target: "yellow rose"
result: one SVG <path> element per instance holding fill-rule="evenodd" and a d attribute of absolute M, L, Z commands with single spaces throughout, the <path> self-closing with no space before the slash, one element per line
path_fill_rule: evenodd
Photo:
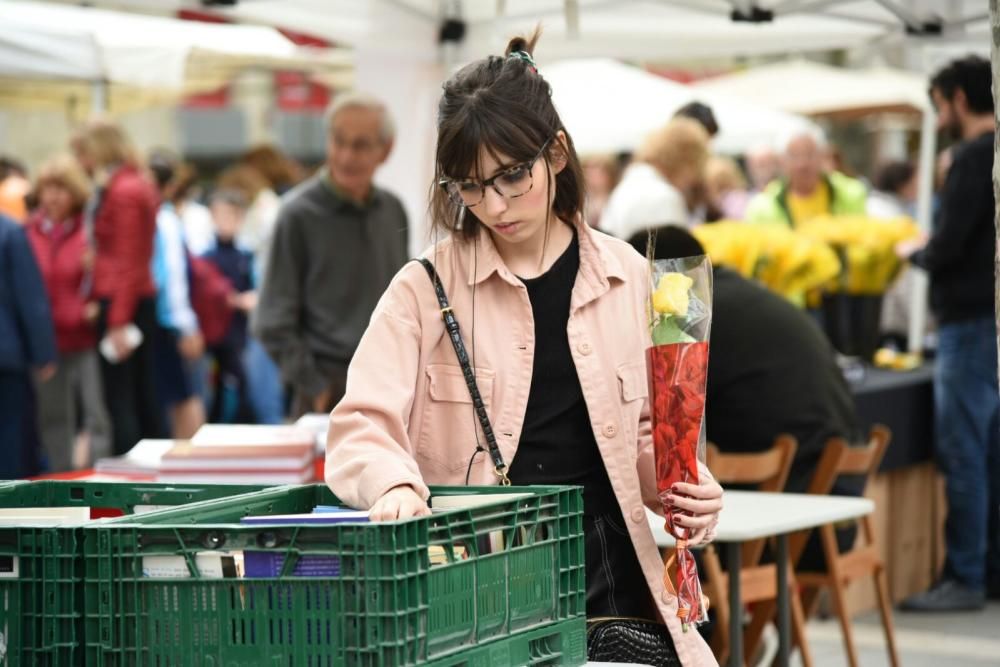
<path fill-rule="evenodd" d="M 688 291 L 693 283 L 692 279 L 680 273 L 669 273 L 662 275 L 652 298 L 654 311 L 669 315 L 677 315 L 683 317 L 687 315 L 689 300 Z"/>

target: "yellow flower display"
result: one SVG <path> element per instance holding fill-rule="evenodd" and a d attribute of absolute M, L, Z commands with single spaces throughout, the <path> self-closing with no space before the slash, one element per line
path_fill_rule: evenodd
<path fill-rule="evenodd" d="M 653 308 L 656 312 L 667 315 L 676 315 L 683 318 L 687 315 L 689 303 L 689 290 L 693 284 L 693 279 L 681 273 L 666 273 L 660 277 L 657 287 L 652 297 Z"/>
<path fill-rule="evenodd" d="M 805 294 L 828 283 L 840 273 L 841 265 L 835 252 L 825 243 L 802 235 L 782 224 L 768 224 L 750 225 L 742 222 L 724 221 L 696 227 L 693 232 L 714 264 L 729 267 L 745 277 L 757 280 L 772 290 L 801 305 L 805 302 Z"/>
<path fill-rule="evenodd" d="M 807 237 L 828 244 L 837 254 L 844 266 L 836 280 L 827 285 L 829 291 L 860 295 L 874 295 L 884 293 L 899 273 L 902 264 L 895 254 L 895 246 L 898 242 L 919 236 L 919 227 L 909 218 L 878 219 L 862 216 L 818 217 L 800 225 L 796 231 Z"/>

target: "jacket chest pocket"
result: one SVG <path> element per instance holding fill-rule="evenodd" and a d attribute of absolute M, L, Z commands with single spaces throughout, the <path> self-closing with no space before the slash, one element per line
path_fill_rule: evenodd
<path fill-rule="evenodd" d="M 486 449 L 486 442 L 482 435 L 470 392 L 460 365 L 434 364 L 426 367 L 426 398 L 421 429 L 416 451 L 416 459 L 421 468 L 428 467 L 436 471 L 452 473 L 466 470 L 476 450 L 478 436 L 479 444 Z M 488 414 L 492 403 L 495 371 L 478 367 L 475 371 L 476 382 Z"/>
<path fill-rule="evenodd" d="M 639 429 L 639 423 L 648 395 L 648 381 L 645 361 L 637 361 L 619 365 L 616 370 L 622 415 L 622 423 L 629 442 L 634 444 L 637 440 Z M 635 448 L 630 446 L 629 450 L 635 459 Z"/>

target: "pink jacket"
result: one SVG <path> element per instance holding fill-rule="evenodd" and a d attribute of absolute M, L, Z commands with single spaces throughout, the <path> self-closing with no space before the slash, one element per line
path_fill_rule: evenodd
<path fill-rule="evenodd" d="M 451 343 L 445 331 L 432 285 L 423 267 L 413 261 L 397 274 L 379 303 L 349 369 L 346 395 L 331 414 L 325 479 L 336 495 L 348 504 L 366 509 L 392 487 L 408 483 L 427 499 L 427 484 L 461 485 L 476 444 L 476 422 L 467 389 Z M 580 270 L 572 293 L 568 337 L 596 439 L 651 591 L 669 628 L 682 663 L 688 667 L 718 664 L 697 631 L 681 632 L 675 597 L 664 588 L 662 562 L 647 522 L 645 506 L 661 511 L 656 492 L 644 351 L 649 337 L 646 318 L 647 264 L 631 246 L 579 223 Z M 505 461 L 510 465 L 516 452 L 529 395 L 535 346 L 532 310 L 525 286 L 505 267 L 488 234 L 471 243 L 448 238 L 426 253 L 438 270 L 475 365 L 477 380 Z M 470 484 L 488 486 L 497 482 L 488 456 L 480 455 L 472 469 Z"/>

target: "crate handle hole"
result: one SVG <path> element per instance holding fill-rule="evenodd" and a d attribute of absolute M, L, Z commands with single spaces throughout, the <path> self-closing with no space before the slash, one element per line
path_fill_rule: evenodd
<path fill-rule="evenodd" d="M 70 490 L 70 498 L 73 500 L 82 500 L 85 496 L 83 487 L 72 487 Z"/>
<path fill-rule="evenodd" d="M 218 531 L 211 531 L 204 534 L 202 538 L 202 543 L 205 548 L 210 549 L 218 549 L 225 545 L 226 539 L 225 535 Z"/>

